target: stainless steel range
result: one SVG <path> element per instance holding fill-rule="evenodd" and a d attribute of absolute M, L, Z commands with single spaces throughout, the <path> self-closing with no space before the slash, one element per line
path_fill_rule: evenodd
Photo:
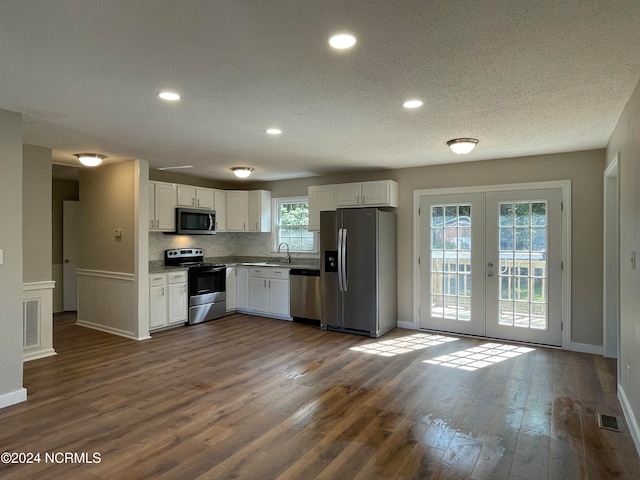
<path fill-rule="evenodd" d="M 188 279 L 189 301 L 188 321 L 190 325 L 220 318 L 226 314 L 226 266 L 222 264 L 216 264 L 204 263 L 203 249 L 195 248 L 165 250 L 164 260 L 165 266 L 179 266 L 188 268 Z"/>

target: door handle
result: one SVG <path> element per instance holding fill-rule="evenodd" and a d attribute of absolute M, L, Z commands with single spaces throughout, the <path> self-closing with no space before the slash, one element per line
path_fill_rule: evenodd
<path fill-rule="evenodd" d="M 70 263 L 70 260 L 69 259 L 65 259 L 64 262 L 66 264 Z"/>

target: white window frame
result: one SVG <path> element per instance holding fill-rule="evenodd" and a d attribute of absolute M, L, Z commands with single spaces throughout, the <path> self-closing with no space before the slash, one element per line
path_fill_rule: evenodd
<path fill-rule="evenodd" d="M 279 237 L 279 219 L 280 205 L 283 203 L 288 203 L 305 202 L 308 204 L 309 201 L 308 196 L 296 196 L 294 197 L 281 197 L 272 199 L 272 252 L 276 253 L 280 242 Z M 314 239 L 314 250 L 296 250 L 290 249 L 288 253 L 303 254 L 315 254 L 319 253 L 319 238 L 317 232 L 312 232 Z M 286 253 L 286 250 L 281 250 L 280 253 Z"/>

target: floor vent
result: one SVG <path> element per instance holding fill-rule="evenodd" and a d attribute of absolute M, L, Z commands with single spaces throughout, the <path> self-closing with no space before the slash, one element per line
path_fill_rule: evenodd
<path fill-rule="evenodd" d="M 598 423 L 599 427 L 605 429 L 617 432 L 621 432 L 619 419 L 615 416 L 598 413 Z"/>

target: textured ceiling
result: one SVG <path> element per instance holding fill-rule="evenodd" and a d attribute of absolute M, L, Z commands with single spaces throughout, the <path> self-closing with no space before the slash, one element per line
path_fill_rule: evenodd
<path fill-rule="evenodd" d="M 147 160 L 152 168 L 189 164 L 197 167 L 180 173 L 231 181 L 231 166 L 246 165 L 256 168 L 252 180 L 272 180 L 362 169 L 392 168 L 603 148 L 640 77 L 640 0 L 506 0 L 502 1 L 350 0 L 184 0 L 22 0 L 0 2 L 0 108 L 24 114 L 24 142 L 53 148 L 55 161 L 72 162 L 74 152 L 91 151 L 107 155 L 110 161 L 134 158 Z M 337 53 L 326 46 L 329 35 L 345 29 L 356 34 L 359 43 L 349 53 Z M 467 156 L 457 156 L 448 150 L 446 140 L 462 136 L 480 139 L 477 149 Z M 155 95 L 165 88 L 181 92 L 182 100 L 175 105 L 160 101 Z M 426 103 L 419 110 L 407 111 L 401 105 L 407 98 L 420 98 Z M 265 128 L 279 126 L 284 133 L 276 138 L 266 135 Z"/>

